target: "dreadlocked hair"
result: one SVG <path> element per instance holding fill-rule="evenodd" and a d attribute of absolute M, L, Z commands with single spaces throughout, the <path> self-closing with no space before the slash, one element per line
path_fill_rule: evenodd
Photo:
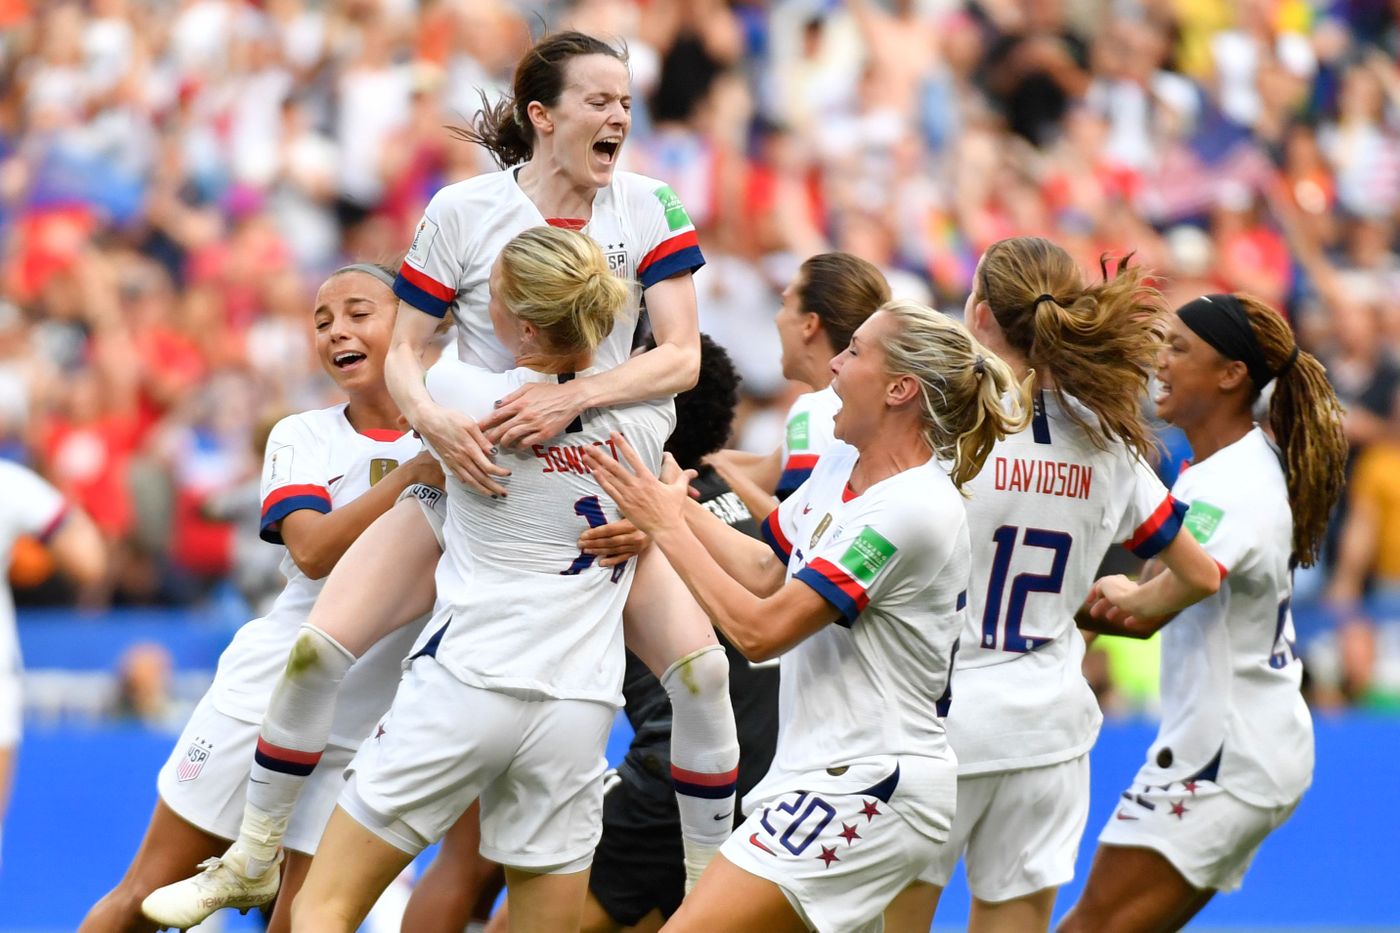
<path fill-rule="evenodd" d="M 1141 404 L 1163 343 L 1163 320 L 1166 312 L 1160 293 L 1149 284 L 1142 266 L 1129 266 L 1132 252 L 1118 261 L 1116 271 L 1110 276 L 1108 254 L 1100 257 L 1101 281 L 1085 285 L 1078 267 L 1068 252 L 1045 238 L 1024 236 L 997 241 L 985 251 L 974 287 L 978 298 L 987 303 L 1011 347 L 1023 354 L 1031 368 L 1048 378 L 1063 410 L 1101 450 L 1118 440 L 1149 461 L 1157 458 L 1156 438 L 1143 416 Z M 1092 420 L 1085 418 L 1078 407 L 1065 404 L 1067 395 L 1094 414 Z"/>
<path fill-rule="evenodd" d="M 1301 349 L 1291 366 L 1287 365 L 1296 345 L 1295 336 L 1286 320 L 1263 301 L 1238 292 L 1234 297 L 1243 305 L 1267 364 L 1277 375 L 1268 409 L 1269 424 L 1282 455 L 1288 498 L 1293 517 L 1293 554 L 1298 563 L 1307 568 L 1317 562 L 1326 534 L 1329 516 L 1342 491 L 1349 448 L 1343 429 L 1344 411 L 1320 361 Z"/>

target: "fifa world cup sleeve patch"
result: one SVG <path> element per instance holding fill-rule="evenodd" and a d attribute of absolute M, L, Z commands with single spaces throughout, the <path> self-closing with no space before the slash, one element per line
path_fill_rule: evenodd
<path fill-rule="evenodd" d="M 284 484 L 290 481 L 294 452 L 294 448 L 290 445 L 284 445 L 273 451 L 269 456 L 269 473 L 267 481 L 269 486 L 276 486 Z"/>
<path fill-rule="evenodd" d="M 810 439 L 810 413 L 803 412 L 790 419 L 786 429 L 788 450 L 804 450 L 809 447 Z"/>
<path fill-rule="evenodd" d="M 839 560 L 840 565 L 862 584 L 868 586 L 888 563 L 897 550 L 895 546 L 871 527 L 867 526 L 862 530 Z"/>
<path fill-rule="evenodd" d="M 426 217 L 422 217 L 417 228 L 406 259 L 421 268 L 425 266 L 439 231 L 439 225 Z"/>
<path fill-rule="evenodd" d="M 691 225 L 691 221 L 680 199 L 675 193 L 670 186 L 663 186 L 654 192 L 655 196 L 660 201 L 669 230 L 673 232 Z"/>
<path fill-rule="evenodd" d="M 1225 513 L 1219 508 L 1201 500 L 1197 500 L 1190 505 L 1184 520 L 1185 527 L 1200 544 L 1204 544 L 1210 540 L 1218 528 Z"/>

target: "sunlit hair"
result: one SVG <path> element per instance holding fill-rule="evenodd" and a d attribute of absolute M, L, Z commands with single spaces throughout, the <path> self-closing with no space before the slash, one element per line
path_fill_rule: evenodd
<path fill-rule="evenodd" d="M 605 55 L 626 64 L 627 52 L 595 37 L 576 31 L 563 31 L 543 37 L 523 55 L 514 72 L 511 95 L 503 97 L 493 105 L 484 92 L 480 92 L 482 109 L 470 127 L 455 127 L 450 130 L 460 138 L 486 148 L 502 168 L 528 161 L 534 152 L 535 134 L 527 113 L 528 104 L 537 101 L 548 108 L 556 105 L 564 88 L 566 67 L 571 59 L 587 55 Z"/>
<path fill-rule="evenodd" d="M 818 315 L 834 355 L 846 349 L 855 330 L 882 305 L 889 301 L 891 296 L 889 285 L 880 270 L 868 261 L 845 252 L 826 252 L 809 257 L 801 266 L 795 290 L 800 310 Z"/>
<path fill-rule="evenodd" d="M 1030 418 L 1030 376 L 1020 385 L 1006 363 L 974 339 L 966 327 L 938 311 L 908 300 L 893 300 L 878 309 L 892 318 L 895 325 L 882 344 L 888 373 L 893 376 L 909 375 L 919 380 L 924 439 L 939 459 L 951 464 L 949 475 L 959 488 L 976 476 L 997 441 L 1026 427 Z"/>
<path fill-rule="evenodd" d="M 1315 564 L 1326 535 L 1329 516 L 1342 491 L 1349 447 L 1343 429 L 1344 409 L 1327 377 L 1324 366 L 1311 354 L 1300 350 L 1292 366 L 1286 366 L 1295 346 L 1295 337 L 1287 321 L 1264 302 L 1247 294 L 1233 295 L 1244 308 L 1270 371 L 1283 373 L 1276 378 L 1268 410 L 1269 423 L 1282 455 L 1290 507 L 1293 515 L 1293 553 L 1302 567 Z M 1251 399 L 1258 397 L 1259 388 L 1254 386 Z"/>
<path fill-rule="evenodd" d="M 1009 345 L 1024 356 L 1028 365 L 1049 380 L 1065 414 L 1081 426 L 1095 445 L 1105 450 L 1113 440 L 1124 443 L 1148 460 L 1156 458 L 1155 436 L 1143 415 L 1141 402 L 1163 346 L 1165 308 L 1159 292 L 1148 284 L 1142 267 L 1128 265 L 1131 253 L 1117 264 L 1116 274 L 1109 275 L 1107 256 L 1100 260 L 1101 281 L 1086 285 L 1077 264 L 1064 249 L 1043 238 L 1025 236 L 997 241 L 985 251 L 974 287 L 976 299 L 987 302 Z M 1064 403 L 1067 395 L 1094 414 L 1094 420 L 1085 419 L 1077 407 Z"/>
<path fill-rule="evenodd" d="M 589 236 L 566 228 L 539 226 L 516 235 L 503 249 L 496 293 L 506 310 L 520 320 L 535 325 L 548 348 L 558 351 L 592 350 L 610 333 L 619 312 L 631 298 L 631 286 L 613 274 L 599 246 Z"/>

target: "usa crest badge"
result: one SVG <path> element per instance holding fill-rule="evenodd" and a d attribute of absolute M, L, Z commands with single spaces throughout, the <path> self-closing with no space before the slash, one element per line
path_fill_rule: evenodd
<path fill-rule="evenodd" d="M 177 767 L 177 778 L 179 782 L 187 782 L 196 779 L 200 774 L 212 751 L 212 746 L 203 739 L 196 737 L 187 748 L 183 759 Z"/>

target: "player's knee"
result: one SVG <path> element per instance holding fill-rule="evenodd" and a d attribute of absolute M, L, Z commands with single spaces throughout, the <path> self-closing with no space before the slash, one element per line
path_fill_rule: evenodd
<path fill-rule="evenodd" d="M 285 673 L 288 678 L 294 680 L 304 677 L 311 673 L 338 671 L 354 661 L 354 655 L 333 638 L 310 623 L 302 623 L 288 659 Z"/>
<path fill-rule="evenodd" d="M 682 657 L 670 666 L 660 680 L 674 703 L 679 699 L 708 697 L 727 693 L 729 680 L 729 664 L 723 646 L 709 645 Z"/>

